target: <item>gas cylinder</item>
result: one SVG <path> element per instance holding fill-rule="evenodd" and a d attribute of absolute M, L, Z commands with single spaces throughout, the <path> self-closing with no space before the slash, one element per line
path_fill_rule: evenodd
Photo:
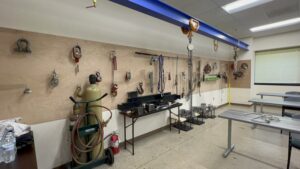
<path fill-rule="evenodd" d="M 97 83 L 97 77 L 93 74 L 89 76 L 89 81 L 90 83 L 86 88 L 82 95 L 82 100 L 86 101 L 90 101 L 95 100 L 101 97 L 101 90 L 98 84 Z M 103 121 L 102 116 L 102 109 L 99 107 L 91 107 L 93 108 L 88 108 L 88 110 L 96 114 L 101 121 L 101 122 Z M 102 147 L 101 152 L 99 156 L 101 158 L 103 155 L 104 150 L 103 149 L 104 146 L 101 146 L 101 144 L 103 144 L 103 140 L 102 143 L 98 145 L 93 151 L 93 158 L 95 158 L 95 157 L 99 151 L 100 147 Z M 92 124 L 96 124 L 97 122 L 95 118 L 89 118 L 88 120 L 88 124 L 90 125 Z M 89 104 L 89 106 L 97 105 L 101 105 L 101 101 L 97 101 Z"/>
<path fill-rule="evenodd" d="M 110 138 L 110 147 L 114 155 L 119 153 L 120 152 L 119 143 L 119 139 L 118 135 L 114 132 L 114 134 L 113 132 Z"/>

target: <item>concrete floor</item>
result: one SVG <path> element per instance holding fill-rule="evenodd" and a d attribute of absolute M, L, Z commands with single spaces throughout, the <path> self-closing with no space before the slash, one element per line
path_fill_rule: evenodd
<path fill-rule="evenodd" d="M 245 123 L 233 122 L 233 142 L 236 146 L 234 152 L 230 154 L 227 158 L 223 158 L 222 154 L 227 144 L 227 120 L 218 118 L 214 119 L 207 119 L 205 125 L 199 126 L 193 125 L 194 129 L 188 132 L 182 132 L 178 134 L 176 129 L 172 129 L 172 132 L 165 130 L 137 141 L 134 157 L 127 150 L 121 149 L 121 153 L 115 156 L 115 162 L 113 166 L 108 166 L 104 165 L 96 168 L 99 169 L 184 169 L 281 169 L 286 168 L 288 137 L 286 133 L 282 134 L 277 130 L 259 127 L 256 129 L 252 130 L 250 125 Z M 300 169 L 300 151 L 296 149 L 292 149 L 291 169 Z M 227 109 L 253 110 L 251 107 L 233 106 L 226 106 L 217 110 L 217 114 Z M 280 109 L 270 109 L 266 108 L 265 111 L 280 112 Z"/>

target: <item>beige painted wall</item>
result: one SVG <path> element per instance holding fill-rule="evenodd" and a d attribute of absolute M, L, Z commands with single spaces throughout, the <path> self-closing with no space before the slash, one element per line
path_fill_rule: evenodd
<path fill-rule="evenodd" d="M 116 81 L 119 85 L 119 92 L 117 97 L 113 98 L 109 96 L 103 100 L 103 104 L 115 110 L 116 105 L 126 100 L 128 91 L 135 90 L 139 81 L 148 82 L 148 72 L 155 70 L 154 66 L 149 65 L 149 57 L 141 57 L 134 54 L 135 51 L 140 51 L 160 54 L 161 53 L 173 56 L 177 56 L 176 54 L 145 50 L 129 47 L 89 41 L 36 33 L 0 28 L 0 99 L 1 119 L 19 116 L 23 118 L 23 122 L 32 124 L 61 119 L 66 118 L 72 110 L 72 103 L 67 98 L 73 94 L 77 85 L 85 85 L 88 81 L 88 75 L 96 71 L 100 71 L 103 77 L 103 81 L 99 84 L 104 92 L 110 92 L 111 76 L 111 63 L 109 57 L 110 50 L 116 50 L 118 61 L 118 69 L 115 76 Z M 175 59 L 165 59 L 165 67 L 166 77 L 169 71 L 173 76 L 171 81 L 166 80 L 166 91 L 175 92 L 174 82 L 175 68 L 176 63 Z M 15 42 L 20 38 L 27 38 L 31 43 L 32 54 L 23 54 L 14 52 Z M 82 48 L 83 56 L 79 63 L 80 71 L 76 76 L 75 71 L 75 65 L 70 56 L 71 48 L 78 43 Z M 220 80 L 215 82 L 203 83 L 200 91 L 210 91 L 219 89 L 226 86 Z M 53 89 L 49 89 L 48 84 L 50 74 L 55 69 L 60 78 L 60 85 Z M 22 95 L 23 89 L 13 87 L 19 84 L 24 84 L 31 88 L 33 93 L 26 95 Z M 187 63 L 185 59 L 179 59 L 179 72 L 185 71 L 187 76 Z M 206 63 L 217 62 L 219 68 L 225 65 L 222 61 L 214 60 L 202 59 L 202 69 Z M 133 78 L 130 82 L 125 82 L 124 77 L 126 71 L 131 71 Z M 147 84 L 145 94 L 149 94 L 149 88 Z M 196 59 L 194 62 L 194 69 L 196 69 Z M 181 55 L 178 57 L 187 57 Z M 179 83 L 181 89 L 182 83 Z"/>

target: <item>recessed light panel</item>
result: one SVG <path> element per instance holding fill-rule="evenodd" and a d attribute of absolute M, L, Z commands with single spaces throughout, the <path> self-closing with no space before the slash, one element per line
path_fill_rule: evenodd
<path fill-rule="evenodd" d="M 250 31 L 253 32 L 258 32 L 267 30 L 277 28 L 283 27 L 296 24 L 300 23 L 300 17 L 296 17 L 298 18 L 294 18 L 286 20 L 273 23 L 260 26 L 251 28 Z"/>
<path fill-rule="evenodd" d="M 241 11 L 257 6 L 273 1 L 271 0 L 238 0 L 236 1 L 235 1 L 226 5 L 222 6 L 223 9 L 227 12 L 231 14 L 234 13 Z"/>

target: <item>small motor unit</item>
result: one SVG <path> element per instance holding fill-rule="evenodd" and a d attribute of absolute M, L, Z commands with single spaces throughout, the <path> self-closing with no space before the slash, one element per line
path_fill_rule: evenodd
<path fill-rule="evenodd" d="M 146 104 L 145 107 L 146 111 L 149 112 L 156 110 L 155 109 L 155 105 L 153 104 Z"/>
<path fill-rule="evenodd" d="M 134 115 L 138 116 L 142 116 L 144 113 L 144 108 L 142 107 L 136 107 L 133 109 Z"/>

